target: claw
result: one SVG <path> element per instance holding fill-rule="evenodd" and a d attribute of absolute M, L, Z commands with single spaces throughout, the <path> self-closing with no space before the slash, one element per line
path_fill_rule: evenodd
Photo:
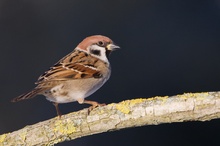
<path fill-rule="evenodd" d="M 84 103 L 92 105 L 92 107 L 91 105 L 88 109 L 88 115 L 89 115 L 91 111 L 97 107 L 103 106 L 107 104 L 103 103 L 101 104 L 95 101 L 91 101 L 85 100 L 83 102 L 79 102 L 78 100 L 78 102 L 82 104 L 83 103 Z"/>
<path fill-rule="evenodd" d="M 88 110 L 88 116 L 92 110 L 98 107 L 105 106 L 107 104 L 103 103 L 101 104 L 97 102 L 94 103 L 96 104 L 91 104 L 93 105 L 89 107 Z"/>

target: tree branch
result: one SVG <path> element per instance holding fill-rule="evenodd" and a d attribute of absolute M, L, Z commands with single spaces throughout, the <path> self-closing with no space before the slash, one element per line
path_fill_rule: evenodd
<path fill-rule="evenodd" d="M 64 141 L 71 140 L 85 136 L 104 132 L 108 131 L 117 130 L 124 128 L 140 126 L 147 125 L 155 125 L 163 123 L 167 123 L 189 121 L 205 121 L 218 118 L 220 117 L 220 92 L 208 92 L 206 93 L 186 93 L 182 95 L 159 97 L 134 99 L 130 100 L 123 101 L 117 104 L 113 103 L 106 106 L 101 107 L 94 109 L 88 116 L 87 114 L 88 110 L 86 109 L 68 114 L 61 117 L 61 119 L 55 118 L 32 125 L 23 128 L 17 131 L 10 133 L 0 135 L 0 144 L 12 146 L 15 145 L 27 145 L 31 146 L 36 145 L 53 145 Z"/>

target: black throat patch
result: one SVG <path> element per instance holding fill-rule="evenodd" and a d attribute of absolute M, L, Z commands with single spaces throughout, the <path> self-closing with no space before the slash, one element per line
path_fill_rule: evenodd
<path fill-rule="evenodd" d="M 109 56 L 111 53 L 111 51 L 106 48 L 106 52 L 104 53 L 106 53 L 106 57 L 109 58 Z"/>

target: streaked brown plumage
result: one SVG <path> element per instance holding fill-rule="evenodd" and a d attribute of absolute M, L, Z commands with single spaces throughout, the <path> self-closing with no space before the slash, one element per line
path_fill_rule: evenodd
<path fill-rule="evenodd" d="M 61 116 L 61 114 L 58 107 L 58 103 L 66 103 L 76 101 L 80 103 L 87 103 L 93 105 L 90 109 L 94 108 L 100 104 L 94 101 L 83 100 L 97 90 L 109 79 L 111 72 L 110 64 L 107 58 L 111 52 L 119 47 L 113 44 L 113 41 L 107 37 L 98 35 L 88 37 L 81 42 L 73 51 L 60 60 L 52 67 L 42 75 L 38 78 L 37 85 L 33 90 L 27 93 L 21 95 L 11 100 L 15 102 L 22 100 L 32 98 L 39 94 L 45 95 L 48 100 L 54 103 L 58 115 Z"/>

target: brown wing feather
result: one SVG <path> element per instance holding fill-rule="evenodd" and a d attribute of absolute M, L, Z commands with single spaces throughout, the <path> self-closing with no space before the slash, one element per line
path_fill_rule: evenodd
<path fill-rule="evenodd" d="M 93 58 L 86 53 L 87 52 L 77 50 L 76 51 L 71 53 L 62 59 L 52 67 L 46 72 L 42 75 L 41 75 L 36 83 L 36 84 L 40 84 L 45 82 L 65 80 L 74 79 L 90 78 L 95 77 L 93 78 L 98 78 L 102 76 L 100 72 L 94 64 L 97 62 L 97 59 L 91 59 Z"/>
<path fill-rule="evenodd" d="M 35 88 L 29 92 L 21 95 L 17 97 L 12 99 L 11 102 L 17 102 L 21 100 L 33 98 L 34 97 L 38 94 L 39 94 L 44 91 L 48 89 L 46 88 L 36 88 L 38 87 Z"/>

